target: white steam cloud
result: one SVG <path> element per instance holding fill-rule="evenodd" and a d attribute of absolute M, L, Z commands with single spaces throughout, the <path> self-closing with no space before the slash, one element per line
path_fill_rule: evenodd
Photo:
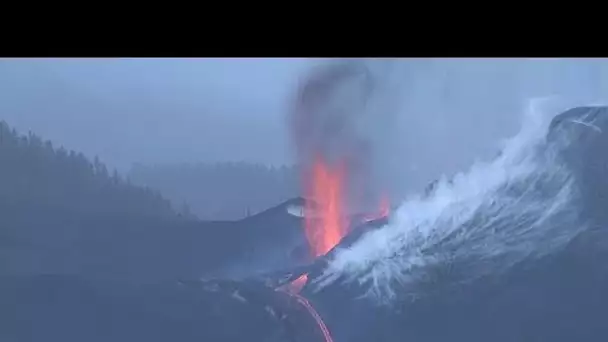
<path fill-rule="evenodd" d="M 459 174 L 452 179 L 442 179 L 431 194 L 411 197 L 403 203 L 386 226 L 378 230 L 369 232 L 350 248 L 339 251 L 317 283 L 322 286 L 338 281 L 355 282 L 368 286 L 369 294 L 382 299 L 387 299 L 416 292 L 416 284 L 421 280 L 428 280 L 433 270 L 443 267 L 455 267 L 454 280 L 462 282 L 491 273 L 495 274 L 529 258 L 541 257 L 563 246 L 585 228 L 579 222 L 575 201 L 577 190 L 569 171 L 560 161 L 556 148 L 545 144 L 546 129 L 552 117 L 538 107 L 539 101 L 534 101 L 527 112 L 520 132 L 506 143 L 500 155 L 490 163 L 476 163 L 468 172 Z"/>

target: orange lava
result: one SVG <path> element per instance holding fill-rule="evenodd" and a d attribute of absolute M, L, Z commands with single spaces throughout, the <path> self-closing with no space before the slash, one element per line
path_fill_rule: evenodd
<path fill-rule="evenodd" d="M 314 163 L 311 172 L 310 179 L 306 182 L 309 199 L 305 205 L 305 232 L 314 258 L 325 254 L 341 241 L 347 232 L 349 223 L 345 211 L 343 199 L 343 189 L 345 178 L 345 173 L 342 167 L 332 167 L 319 157 Z"/>
<path fill-rule="evenodd" d="M 344 196 L 345 170 L 341 165 L 337 166 L 328 164 L 321 158 L 317 158 L 313 164 L 309 177 L 305 182 L 308 198 L 305 203 L 304 228 L 313 258 L 324 255 L 337 245 L 348 232 L 350 223 L 345 208 Z M 279 289 L 295 298 L 298 303 L 305 307 L 310 314 L 315 320 L 326 342 L 333 342 L 330 332 L 320 316 L 308 300 L 299 294 L 302 289 L 308 281 L 308 274 L 303 274 L 286 286 Z M 387 196 L 383 196 L 378 213 L 369 216 L 369 221 L 389 216 L 390 204 Z"/>
<path fill-rule="evenodd" d="M 304 307 L 315 321 L 320 330 L 324 337 L 325 342 L 333 342 L 333 339 L 327 327 L 321 317 L 308 300 L 301 295 L 299 293 L 308 280 L 308 274 L 303 274 L 295 280 L 288 284 L 287 286 L 276 289 L 285 293 L 289 295 L 295 299 L 298 303 Z"/>
<path fill-rule="evenodd" d="M 304 287 L 308 280 L 308 274 L 305 273 L 290 283 L 289 282 L 288 288 L 289 292 L 296 294 L 298 294 L 302 289 Z"/>
<path fill-rule="evenodd" d="M 322 333 L 326 342 L 333 342 L 333 339 L 330 334 L 329 330 L 320 316 L 314 308 L 307 299 L 302 296 L 298 294 L 291 294 L 302 306 L 304 306 L 311 315 L 314 318 Z"/>
<path fill-rule="evenodd" d="M 343 201 L 345 176 L 344 168 L 332 166 L 319 157 L 313 164 L 308 177 L 304 182 L 308 197 L 305 203 L 304 228 L 306 237 L 309 243 L 312 259 L 327 254 L 347 233 L 349 224 L 345 210 L 345 206 Z M 288 292 L 298 303 L 304 307 L 314 319 L 326 342 L 333 342 L 330 332 L 320 316 L 308 300 L 299 294 L 308 280 L 308 275 L 304 274 L 290 283 L 283 291 Z"/>

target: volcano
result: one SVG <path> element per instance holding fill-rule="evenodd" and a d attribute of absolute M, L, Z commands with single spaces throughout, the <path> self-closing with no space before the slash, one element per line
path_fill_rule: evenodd
<path fill-rule="evenodd" d="M 318 283 L 328 266 L 340 252 L 360 243 L 363 237 L 392 223 L 384 202 L 375 213 L 351 214 L 340 207 L 340 170 L 325 165 L 318 169 L 318 181 L 326 185 L 314 189 L 315 198 L 296 198 L 242 221 L 194 223 L 165 230 L 152 226 L 149 232 L 129 232 L 127 243 L 102 245 L 113 247 L 119 262 L 110 265 L 114 272 L 72 274 L 3 276 L 0 280 L 0 310 L 4 310 L 0 327 L 0 340 L 33 342 L 50 340 L 75 341 L 301 341 L 316 342 L 411 341 L 434 342 L 455 340 L 512 342 L 517 341 L 604 341 L 608 335 L 605 318 L 608 314 L 608 269 L 604 263 L 608 256 L 608 216 L 606 212 L 608 185 L 605 175 L 608 168 L 608 107 L 579 107 L 557 116 L 551 123 L 546 139 L 549 144 L 556 144 L 565 134 L 573 141 L 558 150 L 576 183 L 585 224 L 591 227 L 562 249 L 533 262 L 521 262 L 504 273 L 487 275 L 464 282 L 450 282 L 454 275 L 472 264 L 450 264 L 428 270 L 428 277 L 420 281 L 416 298 L 408 296 L 404 284 L 397 284 L 396 296 L 387 305 L 367 296 L 369 285 L 340 279 L 322 287 Z M 148 270 L 124 281 L 115 275 L 126 274 L 128 260 L 135 271 L 145 266 Z M 145 246 L 151 255 L 163 255 L 163 260 L 133 256 Z M 109 237 L 118 232 L 110 230 L 102 232 Z M 171 245 L 160 253 L 157 247 Z M 200 266 L 177 267 L 183 263 Z M 206 249 L 199 251 L 196 245 L 204 245 Z"/>
<path fill-rule="evenodd" d="M 428 271 L 429 279 L 421 280 L 417 298 L 398 294 L 390 304 L 376 302 L 367 296 L 369 285 L 337 280 L 328 286 L 319 287 L 315 285 L 336 253 L 355 244 L 365 235 L 386 225 L 390 221 L 382 209 L 376 219 L 371 215 L 351 215 L 345 220 L 350 223 L 345 234 L 337 244 L 315 258 L 311 264 L 294 270 L 283 280 L 284 284 L 304 279 L 299 293 L 307 298 L 324 321 L 335 341 L 395 341 L 403 339 L 421 341 L 443 341 L 453 339 L 464 339 L 472 341 L 569 341 L 581 338 L 592 341 L 601 341 L 608 332 L 601 319 L 608 311 L 608 298 L 602 289 L 608 286 L 608 271 L 601 261 L 608 255 L 608 217 L 605 210 L 608 187 L 604 175 L 608 167 L 608 160 L 605 153 L 608 149 L 608 140 L 604 132 L 608 131 L 608 107 L 578 107 L 565 112 L 555 117 L 549 126 L 546 140 L 550 149 L 556 148 L 564 163 L 571 171 L 580 192 L 579 204 L 586 220 L 580 223 L 596 227 L 580 235 L 558 253 L 548 255 L 534 262 L 514 266 L 508 272 L 479 278 L 468 283 L 450 283 L 451 279 L 466 265 L 451 265 Z M 434 182 L 426 190 L 425 197 L 437 190 Z M 568 137 L 568 144 L 558 143 L 564 137 Z M 554 324 L 562 325 L 561 329 L 555 329 Z M 353 329 L 362 325 L 366 329 Z M 332 220 L 330 224 L 344 221 Z"/>
<path fill-rule="evenodd" d="M 249 245 L 270 246 L 283 236 L 284 241 L 294 241 L 289 225 L 295 224 L 300 232 L 298 243 L 284 244 L 282 263 L 274 263 L 273 271 L 257 268 L 235 278 L 223 274 L 218 278 L 211 272 L 201 279 L 171 281 L 166 278 L 119 279 L 102 274 L 58 274 L 5 276 L 0 279 L 0 302 L 7 318 L 0 325 L 0 339 L 37 342 L 51 338 L 69 342 L 84 341 L 170 341 L 176 339 L 183 341 L 271 341 L 333 342 L 331 330 L 325 323 L 325 318 L 316 310 L 316 305 L 305 292 L 307 274 L 313 274 L 323 256 L 309 260 L 314 250 L 310 247 L 303 231 L 305 199 L 295 198 L 242 221 L 224 222 L 216 228 L 229 229 L 240 234 L 237 239 L 233 236 L 223 241 L 222 235 L 215 235 L 215 242 L 227 245 L 229 240 L 239 244 L 230 248 L 235 255 L 223 260 L 214 260 L 222 265 L 230 265 L 259 254 L 264 263 L 268 255 Z M 276 236 L 254 240 L 251 236 L 263 231 Z M 207 223 L 211 228 L 218 223 Z"/>
<path fill-rule="evenodd" d="M 602 341 L 608 334 L 608 330 L 599 317 L 608 314 L 608 297 L 602 289 L 608 286 L 608 270 L 601 261 L 608 256 L 608 217 L 606 213 L 608 186 L 605 175 L 608 168 L 608 107 L 577 107 L 556 116 L 551 122 L 546 137 L 549 149 L 555 149 L 574 177 L 580 198 L 578 204 L 584 218 L 579 224 L 594 227 L 579 236 L 557 253 L 546 256 L 532 263 L 522 263 L 511 268 L 508 272 L 479 278 L 465 283 L 450 282 L 465 265 L 451 264 L 428 270 L 426 279 L 419 281 L 416 297 L 408 297 L 409 291 L 398 292 L 389 304 L 379 303 L 368 297 L 369 285 L 339 280 L 326 287 L 318 287 L 314 285 L 335 253 L 348 248 L 359 241 L 362 236 L 387 224 L 387 217 L 360 224 L 344 237 L 339 244 L 322 257 L 308 270 L 308 286 L 304 286 L 302 293 L 312 301 L 330 328 L 336 341 L 396 341 L 400 340 L 431 341 L 461 340 L 476 341 L 568 341 L 580 339 L 591 341 Z M 429 197 L 436 189 L 434 181 L 426 190 Z M 363 325 L 366 329 L 352 329 Z"/>

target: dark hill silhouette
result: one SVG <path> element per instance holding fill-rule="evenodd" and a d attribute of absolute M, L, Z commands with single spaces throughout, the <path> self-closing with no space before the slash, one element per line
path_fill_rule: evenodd
<path fill-rule="evenodd" d="M 299 218 L 288 214 L 286 208 L 294 202 L 289 201 L 241 220 L 229 221 L 200 221 L 174 210 L 158 191 L 134 185 L 118 176 L 117 172 L 109 173 L 105 165 L 96 158 L 92 162 L 80 153 L 59 148 L 31 133 L 26 136 L 20 135 L 5 123 L 0 122 L 0 215 L 2 219 L 0 253 L 0 274 L 34 274 L 47 273 L 76 274 L 99 277 L 125 279 L 136 282 L 220 275 L 238 276 L 266 271 L 275 267 L 289 267 L 307 254 Z"/>
<path fill-rule="evenodd" d="M 106 281 L 92 281 L 74 276 L 41 275 L 30 277 L 0 277 L 0 311 L 2 319 L 0 323 L 0 339 L 4 341 L 34 342 L 43 341 L 131 342 L 136 341 L 162 342 L 175 341 L 185 342 L 218 341 L 228 342 L 253 341 L 282 342 L 324 342 L 310 315 L 289 296 L 255 283 L 243 283 L 231 281 L 209 282 L 178 282 L 150 285 L 128 285 Z"/>
<path fill-rule="evenodd" d="M 3 233 L 11 237 L 11 244 L 0 249 L 4 255 L 2 269 L 4 273 L 34 274 L 45 273 L 77 274 L 103 278 L 126 279 L 136 282 L 145 282 L 184 278 L 196 279 L 200 277 L 239 277 L 291 267 L 304 262 L 308 253 L 306 241 L 301 226 L 301 218 L 286 213 L 289 201 L 244 220 L 207 222 L 145 218 L 129 215 L 95 216 L 55 210 L 47 212 L 38 209 L 0 206 L 0 215 L 7 224 L 3 226 Z"/>
<path fill-rule="evenodd" d="M 29 206 L 48 211 L 70 211 L 78 214 L 105 215 L 134 215 L 142 217 L 172 218 L 177 216 L 169 201 L 163 198 L 160 193 L 149 188 L 134 186 L 120 177 L 116 171 L 110 173 L 105 165 L 96 158 L 92 161 L 88 159 L 81 153 L 69 151 L 62 147 L 55 148 L 50 141 L 44 141 L 35 134 L 22 135 L 0 120 L 0 205 L 11 205 L 25 208 Z"/>

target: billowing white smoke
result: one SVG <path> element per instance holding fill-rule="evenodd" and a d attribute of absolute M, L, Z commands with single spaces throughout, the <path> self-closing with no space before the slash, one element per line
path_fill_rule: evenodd
<path fill-rule="evenodd" d="M 350 248 L 339 251 L 317 283 L 323 286 L 336 281 L 355 282 L 368 286 L 370 294 L 386 299 L 413 292 L 419 280 L 428 279 L 431 271 L 440 267 L 459 267 L 456 281 L 465 281 L 491 273 L 498 273 L 528 258 L 540 257 L 563 246 L 585 227 L 576 224 L 578 212 L 573 200 L 577 195 L 577 190 L 568 170 L 560 161 L 555 147 L 545 146 L 544 140 L 551 117 L 531 105 L 520 132 L 506 143 L 500 155 L 492 162 L 475 164 L 468 172 L 455 176 L 452 180 L 442 179 L 431 194 L 412 197 L 403 203 L 386 226 L 378 230 L 369 232 Z"/>

